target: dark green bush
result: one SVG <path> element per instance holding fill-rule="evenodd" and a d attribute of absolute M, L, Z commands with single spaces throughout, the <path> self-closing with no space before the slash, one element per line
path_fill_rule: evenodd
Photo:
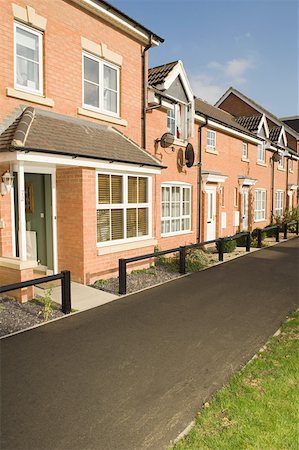
<path fill-rule="evenodd" d="M 233 252 L 236 248 L 237 244 L 236 240 L 226 240 L 228 241 L 224 241 L 223 250 L 224 253 L 229 253 Z M 219 242 L 216 242 L 216 247 L 219 252 Z"/>
<path fill-rule="evenodd" d="M 255 240 L 259 239 L 258 238 L 258 230 L 262 229 L 260 228 L 255 228 L 252 232 L 252 238 Z M 266 232 L 262 232 L 262 242 L 266 237 L 267 236 Z"/>
<path fill-rule="evenodd" d="M 236 239 L 237 246 L 240 247 L 246 247 L 247 240 L 247 236 L 245 235 L 243 235 Z M 251 235 L 251 244 L 253 241 L 253 239 Z"/>
<path fill-rule="evenodd" d="M 186 258 L 186 271 L 189 272 L 195 272 L 200 270 L 208 266 L 209 265 L 209 261 L 207 256 L 203 250 L 199 249 L 191 249 L 187 251 Z"/>

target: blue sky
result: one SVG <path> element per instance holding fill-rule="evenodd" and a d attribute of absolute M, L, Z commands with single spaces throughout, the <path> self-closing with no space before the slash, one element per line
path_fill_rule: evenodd
<path fill-rule="evenodd" d="M 229 86 L 233 86 L 279 117 L 299 114 L 298 83 L 298 0 L 138 0 L 110 0 L 111 3 L 165 39 L 164 43 L 157 48 L 150 50 L 150 66 L 158 65 L 178 59 L 182 60 L 195 94 L 211 103 L 215 102 Z"/>

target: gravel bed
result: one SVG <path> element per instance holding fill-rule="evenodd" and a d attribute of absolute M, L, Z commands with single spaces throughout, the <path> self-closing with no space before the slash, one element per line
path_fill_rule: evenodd
<path fill-rule="evenodd" d="M 43 305 L 36 300 L 21 304 L 15 300 L 7 297 L 3 298 L 0 297 L 0 336 L 4 336 L 8 334 L 23 330 L 32 326 L 47 322 L 45 321 L 43 314 Z M 50 314 L 48 320 L 60 317 L 64 315 L 60 309 L 60 305 L 53 302 L 53 310 Z"/>
<path fill-rule="evenodd" d="M 168 270 L 164 267 L 160 266 L 156 266 L 145 270 L 138 270 L 131 273 L 127 274 L 127 293 L 132 293 L 142 289 L 148 287 L 173 279 L 177 278 L 181 276 L 178 272 L 173 272 Z M 113 278 L 106 280 L 101 280 L 92 285 L 91 286 L 97 289 L 103 290 L 110 293 L 118 294 L 119 283 L 118 278 Z"/>

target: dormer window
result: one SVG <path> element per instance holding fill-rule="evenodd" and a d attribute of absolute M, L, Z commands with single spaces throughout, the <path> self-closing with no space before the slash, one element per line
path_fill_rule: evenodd
<path fill-rule="evenodd" d="M 188 131 L 190 120 L 189 122 L 188 114 L 189 114 L 187 105 L 180 103 L 178 103 L 173 106 L 173 109 L 168 109 L 167 116 L 167 126 L 168 132 L 174 135 L 176 139 L 183 140 L 187 140 L 188 136 Z"/>
<path fill-rule="evenodd" d="M 258 144 L 257 155 L 257 161 L 261 163 L 265 163 L 265 148 L 263 143 L 259 143 L 261 144 Z"/>

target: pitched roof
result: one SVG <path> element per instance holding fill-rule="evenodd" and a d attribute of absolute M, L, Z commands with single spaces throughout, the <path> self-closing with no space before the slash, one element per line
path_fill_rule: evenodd
<path fill-rule="evenodd" d="M 229 113 L 208 103 L 202 99 L 196 98 L 195 101 L 195 112 L 199 114 L 201 113 L 205 115 L 238 130 L 239 130 L 248 134 L 248 129 L 247 129 L 236 121 L 235 117 Z"/>
<path fill-rule="evenodd" d="M 299 133 L 291 127 L 286 124 L 283 124 L 281 119 L 276 116 L 265 108 L 247 96 L 231 86 L 227 90 L 220 98 L 215 104 L 216 106 L 220 106 L 221 104 L 227 96 L 231 93 L 243 99 L 250 104 L 262 114 L 264 114 L 271 120 L 275 123 L 279 124 L 284 125 L 287 132 L 294 136 L 298 139 L 298 135 Z"/>
<path fill-rule="evenodd" d="M 252 132 L 257 131 L 261 120 L 262 118 L 262 114 L 257 114 L 259 115 L 247 116 L 242 116 L 236 117 L 236 120 L 237 122 L 248 130 Z"/>
<path fill-rule="evenodd" d="M 0 152 L 11 151 L 27 150 L 85 157 L 103 160 L 115 161 L 148 166 L 162 167 L 161 162 L 113 127 L 47 111 L 31 107 L 27 107 L 23 113 L 0 135 Z"/>
<path fill-rule="evenodd" d="M 148 81 L 149 85 L 155 86 L 156 85 L 163 84 L 166 78 L 171 71 L 178 63 L 178 61 L 173 61 L 173 62 L 151 68 L 148 71 Z"/>
<path fill-rule="evenodd" d="M 278 141 L 282 126 L 278 126 L 276 127 L 272 127 L 269 131 L 269 138 L 272 142 L 276 142 Z"/>

